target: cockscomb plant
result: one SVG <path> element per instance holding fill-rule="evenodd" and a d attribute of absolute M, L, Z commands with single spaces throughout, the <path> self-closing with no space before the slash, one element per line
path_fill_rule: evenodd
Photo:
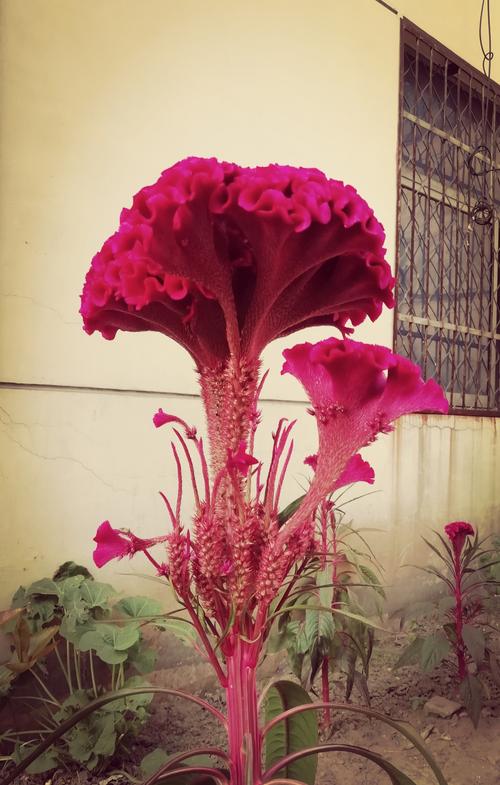
<path fill-rule="evenodd" d="M 85 330 L 113 340 L 117 331 L 157 331 L 185 346 L 196 365 L 206 417 L 207 445 L 193 426 L 170 412 L 157 411 L 153 424 L 173 430 L 172 452 L 178 475 L 177 493 L 163 495 L 170 524 L 169 532 L 149 541 L 103 523 L 97 532 L 96 564 L 141 552 L 169 582 L 194 627 L 226 695 L 227 713 L 223 716 L 209 704 L 183 693 L 217 716 L 227 729 L 228 750 L 209 750 L 222 761 L 220 766 L 182 766 L 191 753 L 173 759 L 148 781 L 174 782 L 181 775 L 196 774 L 223 785 L 251 785 L 313 782 L 317 752 L 349 749 L 348 745 L 317 745 L 315 730 L 301 732 L 322 703 L 311 704 L 296 685 L 280 682 L 266 695 L 266 725 L 260 718 L 256 670 L 272 625 L 302 573 L 303 565 L 317 552 L 314 517 L 359 449 L 391 430 L 396 419 L 409 412 L 447 412 L 446 398 L 434 380 L 424 382 L 417 367 L 382 346 L 362 344 L 346 337 L 367 317 L 375 321 L 384 306 L 392 307 L 394 280 L 385 257 L 383 228 L 355 189 L 312 169 L 275 165 L 247 168 L 213 159 L 187 158 L 164 171 L 156 183 L 141 190 L 121 216 L 119 228 L 94 257 L 84 285 L 81 307 Z M 294 375 L 308 393 L 319 436 L 315 475 L 299 506 L 285 521 L 279 514 L 284 480 L 293 448 L 292 423 L 282 419 L 274 432 L 272 455 L 267 468 L 254 455 L 254 438 L 259 419 L 260 355 L 265 346 L 274 339 L 313 325 L 330 325 L 343 335 L 315 343 L 302 343 L 286 351 L 282 373 Z M 412 781 L 377 754 L 357 747 L 351 749 L 382 766 L 394 784 Z M 186 475 L 194 489 L 194 511 L 185 517 L 181 498 Z M 291 738 L 304 746 L 290 750 L 286 745 Z M 275 600 L 285 586 L 284 596 L 278 609 Z M 415 737 L 414 742 L 429 760 L 426 750 Z M 445 780 L 435 766 L 439 783 Z"/>
<path fill-rule="evenodd" d="M 452 668 L 461 699 L 474 724 L 478 724 L 483 702 L 488 693 L 487 674 L 500 687 L 500 665 L 497 660 L 497 656 L 488 643 L 488 633 L 491 629 L 488 617 L 488 607 L 491 596 L 490 591 L 497 588 L 500 584 L 492 570 L 500 564 L 500 560 L 493 541 L 490 548 L 486 545 L 488 538 L 481 540 L 471 524 L 464 521 L 455 521 L 444 525 L 444 536 L 436 531 L 437 545 L 424 538 L 425 542 L 442 563 L 442 569 L 432 566 L 418 567 L 439 579 L 444 586 L 445 592 L 436 606 L 430 602 L 418 603 L 416 609 L 419 615 L 433 614 L 441 629 L 433 631 L 429 636 L 417 635 L 397 660 L 396 667 L 417 663 L 425 671 L 430 671 L 444 663 Z M 411 605 L 407 615 L 412 615 Z"/>

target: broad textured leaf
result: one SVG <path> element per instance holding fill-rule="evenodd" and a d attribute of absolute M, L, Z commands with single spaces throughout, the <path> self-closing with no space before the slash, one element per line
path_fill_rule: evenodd
<path fill-rule="evenodd" d="M 133 619 L 139 619 L 158 616 L 162 613 L 162 608 L 160 603 L 156 600 L 147 597 L 137 596 L 132 597 L 127 597 L 120 600 L 115 607 L 118 611 Z"/>
<path fill-rule="evenodd" d="M 464 624 L 462 632 L 463 639 L 468 650 L 475 663 L 478 665 L 483 662 L 485 655 L 485 637 L 481 629 L 469 624 Z"/>
<path fill-rule="evenodd" d="M 138 642 L 140 635 L 138 628 L 132 624 L 128 624 L 123 627 L 107 624 L 99 624 L 95 629 L 83 634 L 78 643 L 78 648 L 82 651 L 94 650 L 99 658 L 109 664 L 117 664 L 125 661 L 128 657 L 127 650 L 134 646 Z"/>
<path fill-rule="evenodd" d="M 53 749 L 49 749 L 36 758 L 25 771 L 30 774 L 40 774 L 52 770 L 58 766 L 58 760 L 57 751 Z M 21 762 L 25 758 L 35 749 L 35 745 L 32 744 L 28 745 L 16 745 L 14 756 L 17 763 Z"/>
<path fill-rule="evenodd" d="M 460 695 L 468 714 L 472 721 L 476 728 L 479 721 L 482 705 L 484 693 L 481 683 L 478 678 L 472 675 L 467 675 L 460 685 Z"/>
<path fill-rule="evenodd" d="M 278 723 L 267 733 L 265 741 L 265 753 L 266 769 L 278 762 L 282 757 L 318 743 L 318 737 L 317 718 L 315 712 L 309 711 L 291 717 Z M 267 722 L 280 713 L 296 706 L 313 703 L 305 690 L 297 684 L 287 681 L 278 681 L 267 693 L 265 705 L 265 717 Z M 306 758 L 291 763 L 276 776 L 295 779 L 310 785 L 314 785 L 315 781 L 317 765 L 317 755 Z"/>
<path fill-rule="evenodd" d="M 47 578 L 45 578 L 31 584 L 26 590 L 26 596 L 39 595 L 45 595 L 58 597 L 59 593 L 58 585 L 54 581 Z"/>
<path fill-rule="evenodd" d="M 304 630 L 307 641 L 308 649 L 315 645 L 319 645 L 321 649 L 322 642 L 324 641 L 327 649 L 327 644 L 334 636 L 336 631 L 332 615 L 329 611 L 311 609 L 306 611 Z"/>
<path fill-rule="evenodd" d="M 430 672 L 441 663 L 444 658 L 450 651 L 450 644 L 446 637 L 440 633 L 436 633 L 424 639 L 420 654 L 420 662 L 422 669 L 426 672 Z"/>
<path fill-rule="evenodd" d="M 53 620 L 55 615 L 55 611 L 57 606 L 57 602 L 56 598 L 44 597 L 44 599 L 33 597 L 29 603 L 28 613 L 30 620 L 36 619 L 40 625 Z"/>
<path fill-rule="evenodd" d="M 73 577 L 77 575 L 80 575 L 87 579 L 93 580 L 93 577 L 86 567 L 76 564 L 73 560 L 65 562 L 58 568 L 53 577 L 53 581 L 62 581 L 69 577 Z"/>
<path fill-rule="evenodd" d="M 87 579 L 80 585 L 80 595 L 83 602 L 86 605 L 91 609 L 96 608 L 106 609 L 108 607 L 110 598 L 116 595 L 116 591 L 111 585 L 92 580 Z"/>

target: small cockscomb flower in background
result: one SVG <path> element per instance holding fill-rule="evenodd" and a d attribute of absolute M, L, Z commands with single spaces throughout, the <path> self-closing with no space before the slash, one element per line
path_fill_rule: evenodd
<path fill-rule="evenodd" d="M 464 546 L 467 537 L 474 536 L 475 532 L 474 529 L 470 523 L 461 521 L 455 521 L 447 524 L 444 528 L 445 532 L 452 544 L 455 553 L 460 554 Z"/>

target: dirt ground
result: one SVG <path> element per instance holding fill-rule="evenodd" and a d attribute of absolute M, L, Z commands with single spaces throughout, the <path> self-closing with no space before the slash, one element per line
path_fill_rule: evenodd
<path fill-rule="evenodd" d="M 441 766 L 450 785 L 500 785 L 500 694 L 483 709 L 477 731 L 463 711 L 448 720 L 428 716 L 423 709 L 424 702 L 433 695 L 456 697 L 451 679 L 443 668 L 425 676 L 413 666 L 394 671 L 392 667 L 408 638 L 406 634 L 383 634 L 373 653 L 370 681 L 372 707 L 397 719 L 409 721 L 427 740 L 430 750 Z M 192 704 L 156 699 L 151 720 L 135 743 L 127 760 L 115 760 L 108 771 L 97 776 L 84 772 L 61 771 L 50 775 L 21 775 L 15 785 L 124 785 L 131 780 L 111 773 L 123 769 L 137 777 L 137 763 L 149 752 L 159 746 L 171 753 L 208 745 L 225 746 L 221 731 L 213 718 Z M 403 737 L 384 724 L 358 716 L 339 715 L 334 720 L 333 740 L 366 747 L 383 755 L 401 769 L 419 785 L 430 785 L 435 782 L 432 773 L 420 756 Z M 389 778 L 373 764 L 364 759 L 342 753 L 320 755 L 317 785 L 387 785 Z M 155 675 L 154 680 L 157 685 L 188 689 L 200 695 L 220 708 L 224 706 L 223 696 L 214 686 L 209 668 L 188 657 L 188 662 L 169 661 Z M 287 666 L 283 660 L 274 660 L 264 668 L 264 681 L 277 673 L 282 678 L 287 676 Z M 353 702 L 361 702 L 360 696 L 352 695 Z M 340 683 L 337 692 L 338 700 L 342 700 Z"/>

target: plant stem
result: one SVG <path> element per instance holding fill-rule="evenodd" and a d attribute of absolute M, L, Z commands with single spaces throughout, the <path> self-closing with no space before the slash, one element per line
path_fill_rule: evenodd
<path fill-rule="evenodd" d="M 80 662 L 79 653 L 74 646 L 73 649 L 73 656 L 77 686 L 79 690 L 82 690 L 82 685 L 80 669 Z"/>
<path fill-rule="evenodd" d="M 40 686 L 46 694 L 55 705 L 60 706 L 61 704 L 45 684 L 43 680 L 39 677 L 34 668 L 31 668 L 30 671 L 37 681 Z"/>
<path fill-rule="evenodd" d="M 65 667 L 59 651 L 58 645 L 56 645 L 55 648 L 55 653 L 59 664 L 66 681 L 68 688 L 70 690 L 70 694 L 72 692 L 70 679 L 67 671 Z"/>
<path fill-rule="evenodd" d="M 94 667 L 93 654 L 91 648 L 89 651 L 89 661 L 92 686 L 95 698 L 97 698 L 98 694 L 95 676 Z"/>
<path fill-rule="evenodd" d="M 458 548 L 454 548 L 454 588 L 455 605 L 454 612 L 456 641 L 455 644 L 455 649 L 457 660 L 457 668 L 459 681 L 463 681 L 468 674 L 468 671 L 465 652 L 465 646 L 463 638 L 463 607 L 462 584 L 461 551 Z"/>
<path fill-rule="evenodd" d="M 258 707 L 256 683 L 256 666 L 260 646 L 243 642 L 236 632 L 231 647 L 231 653 L 227 658 L 227 667 L 228 675 L 226 691 L 228 726 L 228 739 L 231 785 L 259 785 L 261 781 L 261 737 L 258 719 Z"/>
<path fill-rule="evenodd" d="M 73 694 L 73 687 L 71 670 L 70 651 L 70 644 L 68 640 L 66 640 L 66 668 L 68 676 L 69 682 L 70 693 Z"/>

